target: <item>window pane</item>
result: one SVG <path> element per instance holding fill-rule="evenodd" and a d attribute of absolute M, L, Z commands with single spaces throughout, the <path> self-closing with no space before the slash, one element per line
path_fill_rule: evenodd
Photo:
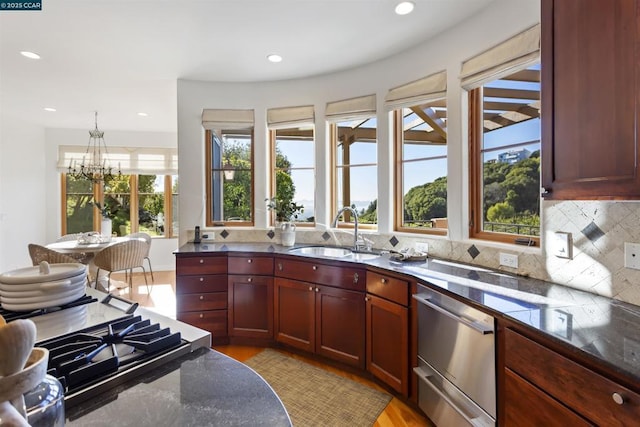
<path fill-rule="evenodd" d="M 172 228 L 173 226 L 172 236 L 179 236 L 179 205 L 178 201 L 179 189 L 179 179 L 178 175 L 174 175 L 171 177 L 172 183 L 172 205 L 171 203 L 172 211 Z"/>
<path fill-rule="evenodd" d="M 524 235 L 539 236 L 540 215 L 540 129 L 539 102 L 540 98 L 539 65 L 527 69 L 489 83 L 483 87 L 483 110 L 484 126 L 481 153 L 482 159 L 482 230 L 487 231 Z"/>
<path fill-rule="evenodd" d="M 437 228 L 447 230 L 447 118 L 446 100 L 437 100 L 409 108 L 402 109 L 401 115 L 403 123 L 401 154 L 402 179 L 400 188 L 402 199 L 398 201 L 402 207 L 402 216 L 400 220 L 400 228 L 409 231 Z"/>
<path fill-rule="evenodd" d="M 211 192 L 209 196 L 211 205 L 212 221 L 222 221 L 253 222 L 252 191 L 252 128 L 243 130 L 221 131 L 219 136 L 213 130 L 211 144 Z"/>
<path fill-rule="evenodd" d="M 84 179 L 77 179 L 67 174 L 66 179 L 66 233 L 70 234 L 82 232 L 92 231 L 93 227 L 93 191 L 91 181 Z"/>
<path fill-rule="evenodd" d="M 160 236 L 164 235 L 165 227 L 164 219 L 165 215 L 164 208 L 164 175 L 138 175 L 138 231 L 147 233 L 153 236 Z"/>
<path fill-rule="evenodd" d="M 364 119 L 337 123 L 337 130 L 335 160 L 336 168 L 335 196 L 338 210 L 344 206 L 350 206 L 358 210 L 360 222 L 368 224 L 377 224 L 377 170 L 376 121 L 375 117 Z M 348 221 L 353 222 L 352 218 L 347 215 Z"/>
<path fill-rule="evenodd" d="M 290 129 L 279 129 L 275 131 L 276 136 L 275 151 L 275 197 L 279 205 L 290 206 L 294 205 L 302 206 L 303 212 L 296 211 L 291 219 L 297 222 L 315 222 L 315 152 L 314 133 L 313 129 L 306 129 L 292 128 Z M 276 213 L 276 219 L 283 220 L 279 217 Z"/>
<path fill-rule="evenodd" d="M 130 222 L 131 201 L 130 175 L 122 175 L 116 177 L 112 180 L 104 183 L 104 203 L 108 208 L 111 213 L 112 223 L 112 231 L 119 236 L 123 236 L 131 232 L 131 220 Z"/>

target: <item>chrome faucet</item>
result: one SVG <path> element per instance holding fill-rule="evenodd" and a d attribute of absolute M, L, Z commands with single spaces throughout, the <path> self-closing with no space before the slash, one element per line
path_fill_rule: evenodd
<path fill-rule="evenodd" d="M 339 210 L 332 223 L 332 228 L 337 227 L 338 221 L 340 217 L 345 211 L 349 211 L 353 215 L 355 223 L 354 230 L 354 239 L 353 250 L 356 251 L 360 250 L 361 241 L 358 229 L 359 222 L 358 221 L 358 215 L 356 210 L 348 206 L 345 206 Z"/>

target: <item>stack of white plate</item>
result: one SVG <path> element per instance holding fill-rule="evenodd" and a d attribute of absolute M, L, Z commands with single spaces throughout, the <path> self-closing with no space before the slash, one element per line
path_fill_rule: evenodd
<path fill-rule="evenodd" d="M 79 299 L 85 294 L 86 278 L 86 266 L 78 263 L 49 264 L 43 261 L 39 266 L 29 267 L 19 269 L 0 274 L 0 303 L 4 309 L 12 311 L 30 311 L 63 305 Z"/>

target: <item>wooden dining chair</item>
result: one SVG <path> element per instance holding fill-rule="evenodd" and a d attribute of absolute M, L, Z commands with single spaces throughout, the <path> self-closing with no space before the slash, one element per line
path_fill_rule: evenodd
<path fill-rule="evenodd" d="M 36 244 L 29 244 L 28 249 L 33 265 L 38 266 L 42 261 L 46 261 L 50 264 L 63 263 L 79 263 L 79 261 L 70 255 L 64 254 L 43 246 Z M 87 273 L 87 284 L 90 285 L 90 279 Z"/>
<path fill-rule="evenodd" d="M 142 232 L 138 232 L 136 233 L 132 233 L 126 236 L 133 239 L 140 239 L 144 240 L 147 244 L 147 248 L 145 256 L 146 261 L 147 260 L 152 280 L 152 284 L 154 282 L 154 278 L 150 260 L 149 256 L 152 239 L 150 235 L 146 233 Z"/>
<path fill-rule="evenodd" d="M 100 270 L 108 271 L 106 291 L 109 292 L 111 272 L 124 271 L 128 276 L 128 282 L 131 296 L 133 291 L 132 280 L 132 270 L 140 267 L 143 271 L 147 288 L 148 294 L 152 291 L 148 283 L 144 266 L 144 261 L 147 248 L 147 242 L 137 239 L 131 239 L 108 246 L 97 253 L 94 258 L 93 262 L 97 268 L 95 283 L 95 287 L 97 288 Z"/>

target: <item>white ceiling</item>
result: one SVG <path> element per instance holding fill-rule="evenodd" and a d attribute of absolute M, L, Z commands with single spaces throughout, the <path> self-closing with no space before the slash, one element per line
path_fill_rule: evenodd
<path fill-rule="evenodd" d="M 99 125 L 102 130 L 114 129 L 176 132 L 176 79 L 230 82 L 248 82 L 282 80 L 307 77 L 348 69 L 379 60 L 423 42 L 436 34 L 476 13 L 493 0 L 415 0 L 416 8 L 412 14 L 400 17 L 393 12 L 397 0 L 42 0 L 42 11 L 0 11 L 0 105 L 3 120 L 28 117 L 47 128 L 93 128 L 93 111 L 99 111 Z M 41 60 L 31 60 L 19 55 L 23 49 L 41 54 Z M 285 57 L 281 63 L 274 64 L 265 60 L 269 53 L 277 53 Z M 45 112 L 43 107 L 55 107 L 57 112 Z M 147 112 L 149 117 L 139 117 L 137 112 Z"/>

